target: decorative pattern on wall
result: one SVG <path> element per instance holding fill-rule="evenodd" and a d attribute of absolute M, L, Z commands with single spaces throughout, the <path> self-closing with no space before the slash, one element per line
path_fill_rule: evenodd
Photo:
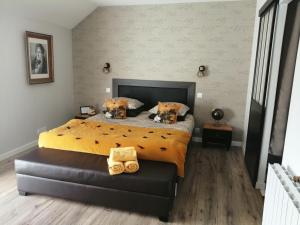
<path fill-rule="evenodd" d="M 75 79 L 75 102 L 78 109 L 80 105 L 96 105 L 101 106 L 105 99 L 112 95 L 105 92 L 105 87 L 111 87 L 112 78 L 145 79 L 182 81 L 190 81 L 197 82 L 197 91 L 204 93 L 202 99 L 196 99 L 195 114 L 198 128 L 203 121 L 210 120 L 210 113 L 213 108 L 219 107 L 224 109 L 226 116 L 225 120 L 232 124 L 235 130 L 233 140 L 242 140 L 242 133 L 250 62 L 255 10 L 255 1 L 199 3 L 149 6 L 134 6 L 100 7 L 73 29 L 73 64 Z M 198 67 L 202 64 L 208 66 L 207 76 L 201 78 L 197 77 Z M 109 75 L 102 72 L 105 62 L 110 62 L 113 66 Z"/>

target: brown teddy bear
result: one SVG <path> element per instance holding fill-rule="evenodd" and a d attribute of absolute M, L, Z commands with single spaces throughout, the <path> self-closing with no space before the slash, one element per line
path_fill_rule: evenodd
<path fill-rule="evenodd" d="M 108 118 L 117 119 L 125 119 L 126 117 L 126 109 L 128 105 L 128 101 L 124 99 L 120 98 L 121 99 L 109 99 L 105 101 L 106 112 L 105 116 Z"/>
<path fill-rule="evenodd" d="M 181 106 L 175 103 L 166 103 L 158 102 L 158 112 L 156 118 L 154 118 L 155 121 L 169 124 L 172 124 L 177 122 L 177 116 L 179 109 L 180 111 Z"/>

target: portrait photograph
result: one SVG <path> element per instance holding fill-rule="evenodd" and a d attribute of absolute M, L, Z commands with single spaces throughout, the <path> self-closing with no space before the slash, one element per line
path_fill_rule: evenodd
<path fill-rule="evenodd" d="M 26 39 L 28 72 L 28 79 L 30 84 L 48 83 L 54 81 L 53 68 L 53 50 L 52 35 L 41 34 L 27 31 L 26 34 Z"/>

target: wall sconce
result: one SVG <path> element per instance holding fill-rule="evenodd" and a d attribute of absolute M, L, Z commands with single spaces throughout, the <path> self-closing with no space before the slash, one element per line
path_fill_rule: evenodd
<path fill-rule="evenodd" d="M 197 75 L 199 77 L 204 77 L 205 76 L 206 66 L 202 65 L 200 65 L 198 70 Z"/>
<path fill-rule="evenodd" d="M 111 69 L 110 70 L 110 66 L 111 68 L 110 63 L 105 63 L 105 64 L 103 68 L 103 73 L 109 73 Z"/>

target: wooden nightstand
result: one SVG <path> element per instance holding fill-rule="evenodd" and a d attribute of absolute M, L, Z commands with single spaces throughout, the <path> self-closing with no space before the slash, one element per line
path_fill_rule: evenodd
<path fill-rule="evenodd" d="M 203 126 L 202 143 L 203 147 L 206 147 L 207 143 L 222 144 L 226 146 L 227 150 L 230 148 L 232 139 L 232 127 L 229 125 L 225 124 L 205 123 L 204 122 Z"/>
<path fill-rule="evenodd" d="M 86 119 L 90 117 L 91 117 L 91 115 L 83 114 L 85 115 L 79 114 L 75 116 L 75 119 Z"/>

